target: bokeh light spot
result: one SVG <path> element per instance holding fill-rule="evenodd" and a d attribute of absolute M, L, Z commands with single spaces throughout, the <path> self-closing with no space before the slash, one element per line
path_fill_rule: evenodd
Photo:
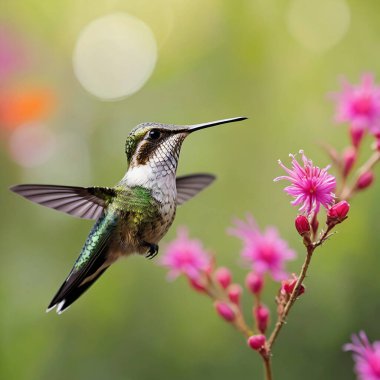
<path fill-rule="evenodd" d="M 288 26 L 291 33 L 298 42 L 308 49 L 315 52 L 322 52 L 328 50 L 339 42 L 344 36 L 348 30 L 350 22 L 350 10 L 345 0 L 294 0 L 290 3 L 288 15 Z"/>
<path fill-rule="evenodd" d="M 56 105 L 56 97 L 54 93 L 51 89 L 38 87 L 29 87 L 27 88 L 15 88 L 5 89 L 0 92 L 0 127 L 8 129 L 14 129 L 25 124 L 45 119 L 51 115 Z"/>
<path fill-rule="evenodd" d="M 23 68 L 27 65 L 28 61 L 25 45 L 19 36 L 5 24 L 0 24 L 0 82 L 4 82 L 8 80 L 11 75 Z"/>
<path fill-rule="evenodd" d="M 34 167 L 42 164 L 48 160 L 54 152 L 56 145 L 56 139 L 53 133 L 43 125 L 38 123 L 35 123 L 23 126 L 14 131 L 10 137 L 9 142 L 9 149 L 10 155 L 15 162 L 24 167 Z"/>
<path fill-rule="evenodd" d="M 84 88 L 92 94 L 104 100 L 117 100 L 132 94 L 139 90 L 145 83 L 153 72 L 157 57 L 157 45 L 153 34 L 148 26 L 137 18 L 126 13 L 115 13 L 94 20 L 83 29 L 79 37 L 74 51 L 73 62 L 75 75 Z"/>

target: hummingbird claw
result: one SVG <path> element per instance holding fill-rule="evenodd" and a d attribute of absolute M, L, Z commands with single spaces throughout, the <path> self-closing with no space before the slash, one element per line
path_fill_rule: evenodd
<path fill-rule="evenodd" d="M 152 259 L 158 254 L 159 246 L 157 244 L 145 243 L 149 248 L 147 252 L 146 257 L 147 258 L 151 260 Z"/>

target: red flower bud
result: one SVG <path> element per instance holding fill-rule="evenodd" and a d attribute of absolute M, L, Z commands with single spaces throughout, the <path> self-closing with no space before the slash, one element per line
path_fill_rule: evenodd
<path fill-rule="evenodd" d="M 340 222 L 344 220 L 346 218 L 349 211 L 350 207 L 349 203 L 346 201 L 342 201 L 334 205 L 328 210 L 327 215 L 328 219 L 328 223 L 337 221 Z"/>
<path fill-rule="evenodd" d="M 199 292 L 204 292 L 206 291 L 206 287 L 204 285 L 200 280 L 196 279 L 189 278 L 189 283 L 191 287 L 195 290 Z"/>
<path fill-rule="evenodd" d="M 351 146 L 351 147 L 346 148 L 343 154 L 343 177 L 347 177 L 356 161 L 357 157 L 357 152 L 355 148 Z"/>
<path fill-rule="evenodd" d="M 215 277 L 216 281 L 220 284 L 223 289 L 226 289 L 231 283 L 232 277 L 229 269 L 224 267 L 219 267 L 215 272 Z"/>
<path fill-rule="evenodd" d="M 298 215 L 295 220 L 295 226 L 298 232 L 301 236 L 305 236 L 303 235 L 310 233 L 310 228 L 311 230 L 310 224 L 307 218 L 303 215 Z"/>
<path fill-rule="evenodd" d="M 250 272 L 246 277 L 245 286 L 246 284 L 247 289 L 251 291 L 254 294 L 259 294 L 261 291 L 263 287 L 264 283 L 263 277 L 258 275 L 254 272 Z"/>
<path fill-rule="evenodd" d="M 361 142 L 364 135 L 365 130 L 364 128 L 360 126 L 356 126 L 352 125 L 349 130 L 351 138 L 352 144 L 355 148 L 358 148 Z"/>
<path fill-rule="evenodd" d="M 288 295 L 290 296 L 293 292 L 296 285 L 298 279 L 296 275 L 294 274 L 293 274 L 291 279 L 285 280 L 282 281 L 281 292 L 284 295 Z M 301 284 L 300 289 L 299 287 L 297 296 L 298 297 L 304 293 L 305 292 L 305 288 L 303 284 Z"/>
<path fill-rule="evenodd" d="M 217 301 L 214 305 L 217 312 L 224 320 L 228 322 L 232 322 L 235 319 L 236 315 L 233 309 L 226 303 Z"/>
<path fill-rule="evenodd" d="M 266 337 L 265 336 L 261 334 L 256 334 L 258 335 L 253 335 L 248 338 L 247 342 L 250 347 L 254 350 L 260 350 L 264 345 L 266 341 Z"/>
<path fill-rule="evenodd" d="M 372 172 L 368 171 L 363 173 L 359 176 L 359 177 L 356 184 L 356 189 L 361 190 L 362 190 L 368 187 L 372 184 L 374 180 L 374 176 Z"/>
<path fill-rule="evenodd" d="M 269 310 L 266 306 L 262 305 L 258 305 L 260 306 L 254 308 L 254 317 L 256 321 L 259 331 L 264 334 L 268 326 L 269 320 L 269 314 L 270 314 Z"/>
<path fill-rule="evenodd" d="M 242 292 L 242 287 L 238 284 L 233 284 L 229 286 L 228 291 L 228 296 L 231 302 L 237 305 L 239 305 Z"/>

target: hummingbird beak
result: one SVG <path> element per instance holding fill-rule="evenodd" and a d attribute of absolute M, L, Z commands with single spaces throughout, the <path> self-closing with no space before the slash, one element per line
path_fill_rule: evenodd
<path fill-rule="evenodd" d="M 199 124 L 192 125 L 187 128 L 187 132 L 190 133 L 194 132 L 195 131 L 207 128 L 218 125 L 235 122 L 240 121 L 247 119 L 247 117 L 234 117 L 236 118 L 231 118 L 215 121 Z"/>

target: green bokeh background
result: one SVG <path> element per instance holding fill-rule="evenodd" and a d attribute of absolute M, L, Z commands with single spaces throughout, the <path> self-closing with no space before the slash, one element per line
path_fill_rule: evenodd
<path fill-rule="evenodd" d="M 209 300 L 190 290 L 184 279 L 168 284 L 164 269 L 140 257 L 121 261 L 105 274 L 99 282 L 66 313 L 60 316 L 43 311 L 70 269 L 91 226 L 91 222 L 80 220 L 28 203 L 6 190 L 10 185 L 22 182 L 35 182 L 86 185 L 112 185 L 120 179 L 126 168 L 124 141 L 130 130 L 139 122 L 148 121 L 187 124 L 243 115 L 248 116 L 248 121 L 197 133 L 184 141 L 178 173 L 209 172 L 217 174 L 218 180 L 212 187 L 178 210 L 176 221 L 160 247 L 172 239 L 178 226 L 185 225 L 215 254 L 219 263 L 233 268 L 235 280 L 242 282 L 246 272 L 237 265 L 241 243 L 225 233 L 233 217 L 242 217 L 250 211 L 261 226 L 275 224 L 299 255 L 298 260 L 290 264 L 289 271 L 298 271 L 304 254 L 301 242 L 292 225 L 296 211 L 273 178 L 281 173 L 276 161 L 302 149 L 322 167 L 329 162 L 318 143 L 326 141 L 342 149 L 348 142 L 346 129 L 333 126 L 333 106 L 326 94 L 339 88 L 338 78 L 343 74 L 356 83 L 363 72 L 372 71 L 380 78 L 379 1 L 347 1 L 351 14 L 350 26 L 341 41 L 329 49 L 314 51 L 302 45 L 289 31 L 288 16 L 292 1 L 240 0 L 75 1 L 1 0 L 0 20 L 24 33 L 38 62 L 31 71 L 16 78 L 18 83 L 41 82 L 55 90 L 59 101 L 56 113 L 46 122 L 53 131 L 70 135 L 74 144 L 38 167 L 23 169 L 9 158 L 6 138 L 1 141 L 0 180 L 2 218 L 0 233 L 0 379 L 56 379 L 129 380 L 162 379 L 262 379 L 261 361 L 231 327 L 217 317 Z M 275 379 L 354 379 L 351 357 L 340 349 L 354 331 L 365 329 L 372 340 L 380 339 L 379 318 L 380 267 L 379 242 L 379 182 L 353 201 L 349 220 L 338 228 L 339 232 L 316 254 L 307 281 L 307 294 L 296 305 L 274 351 L 273 361 Z M 151 78 L 137 94 L 117 102 L 102 102 L 84 91 L 73 74 L 71 59 L 72 51 L 81 28 L 95 18 L 115 11 L 126 11 L 142 19 L 152 28 L 159 45 L 157 66 Z M 274 312 L 274 295 L 278 285 L 267 284 L 264 299 Z M 246 294 L 244 305 L 249 318 L 251 301 Z M 363 157 L 369 154 L 369 139 L 365 144 Z M 83 158 L 83 145 L 89 153 Z"/>

